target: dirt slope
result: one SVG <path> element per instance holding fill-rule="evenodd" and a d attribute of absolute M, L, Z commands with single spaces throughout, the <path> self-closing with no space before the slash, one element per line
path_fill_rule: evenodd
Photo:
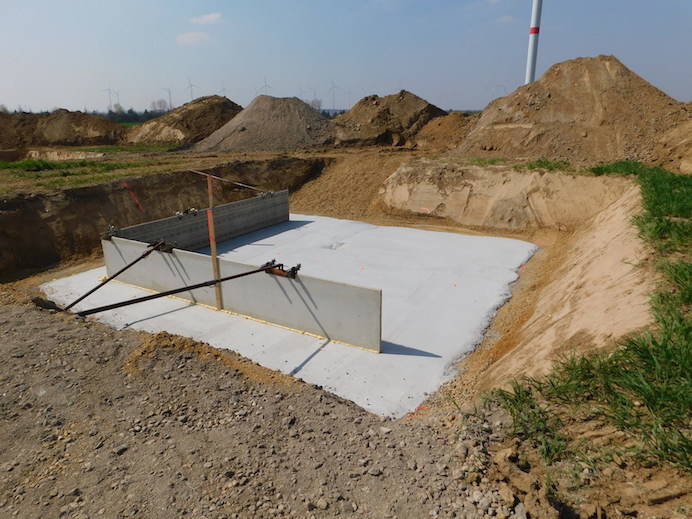
<path fill-rule="evenodd" d="M 423 99 L 407 91 L 403 90 L 398 93 L 383 97 L 375 95 L 364 97 L 350 110 L 334 119 L 335 126 L 336 144 L 349 145 L 364 145 L 385 144 L 402 145 L 410 141 L 430 120 L 447 114 L 445 111 L 429 103 Z"/>
<path fill-rule="evenodd" d="M 442 150 L 450 149 L 459 146 L 477 123 L 480 114 L 476 113 L 452 112 L 445 116 L 435 118 L 430 121 L 419 131 L 415 137 L 415 141 L 418 147 L 427 149 Z"/>
<path fill-rule="evenodd" d="M 692 174 L 692 120 L 689 120 L 671 129 L 662 136 L 658 142 L 655 153 L 655 162 L 669 169 L 687 174 Z"/>
<path fill-rule="evenodd" d="M 183 105 L 159 117 L 132 128 L 126 135 L 126 141 L 135 144 L 161 144 L 167 143 L 176 144 L 189 144 L 197 142 L 205 138 L 232 119 L 242 110 L 241 106 L 222 96 L 213 95 L 199 98 Z"/>
<path fill-rule="evenodd" d="M 568 160 L 576 164 L 603 162 L 624 159 L 652 160 L 655 141 L 662 133 L 690 116 L 685 106 L 656 88 L 626 67 L 613 56 L 600 56 L 593 58 L 578 58 L 553 65 L 537 82 L 521 87 L 511 94 L 493 101 L 484 111 L 477 125 L 470 133 L 459 149 L 462 153 L 473 156 L 543 157 Z"/>
<path fill-rule="evenodd" d="M 184 171 L 179 171 L 113 181 L 97 185 L 72 188 L 45 194 L 20 194 L 0 200 L 0 265 L 0 279 L 14 277 L 19 269 L 44 268 L 54 263 L 89 255 L 100 248 L 100 235 L 111 225 L 122 227 L 169 216 L 190 207 L 205 207 L 208 201 L 206 183 L 203 178 Z M 269 190 L 294 189 L 309 179 L 318 175 L 328 160 L 318 158 L 304 159 L 289 157 L 280 157 L 266 160 L 235 161 L 208 170 L 214 174 Z M 215 197 L 219 204 L 253 196 L 253 192 L 230 184 L 216 182 Z"/>
<path fill-rule="evenodd" d="M 112 144 L 118 142 L 124 131 L 123 127 L 102 117 L 60 109 L 48 114 L 31 114 L 27 113 L 13 114 L 0 114 L 0 148 L 20 148 L 39 145 L 83 145 Z"/>
<path fill-rule="evenodd" d="M 632 185 L 619 199 L 605 208 L 553 250 L 554 257 L 546 265 L 541 279 L 535 279 L 526 286 L 520 287 L 521 309 L 508 306 L 507 312 L 499 314 L 493 332 L 487 336 L 485 347 L 462 363 L 467 373 L 474 374 L 480 391 L 504 384 L 518 373 L 528 376 L 544 375 L 558 359 L 571 353 L 613 347 L 617 339 L 653 323 L 649 308 L 649 295 L 655 287 L 655 277 L 647 266 L 648 251 L 630 220 L 641 211 L 639 187 Z M 506 319 L 510 312 L 514 312 L 513 318 Z"/>
<path fill-rule="evenodd" d="M 526 231 L 532 229 L 574 230 L 619 198 L 632 183 L 621 177 L 597 177 L 554 172 L 549 174 L 532 171 L 517 171 L 509 166 L 496 166 L 482 167 L 456 162 L 453 158 L 429 159 L 422 158 L 404 164 L 384 182 L 383 200 L 388 207 L 414 214 L 444 217 L 467 226 Z"/>
<path fill-rule="evenodd" d="M 230 121 L 196 145 L 194 149 L 200 151 L 221 151 L 225 152 L 242 151 L 264 151 L 301 149 L 322 145 L 330 139 L 330 121 L 298 98 L 278 98 L 262 95 L 255 98 L 249 105 Z"/>

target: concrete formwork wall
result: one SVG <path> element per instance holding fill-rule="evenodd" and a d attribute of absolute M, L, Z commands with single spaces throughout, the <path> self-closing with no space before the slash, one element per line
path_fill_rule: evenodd
<path fill-rule="evenodd" d="M 217 243 L 234 237 L 288 220 L 289 216 L 288 191 L 266 193 L 260 196 L 217 206 L 213 210 Z M 114 232 L 114 236 L 149 243 L 163 240 L 182 249 L 195 250 L 209 246 L 207 223 L 207 208 L 194 213 L 187 213 L 121 229 Z"/>
<path fill-rule="evenodd" d="M 250 317 L 380 352 L 381 339 L 381 291 L 302 275 L 292 279 L 261 273 L 222 284 L 223 308 Z M 210 256 L 198 253 L 175 249 L 170 253 L 154 252 L 118 277 L 122 281 L 158 291 L 168 290 L 213 279 Z M 139 256 L 147 247 L 147 243 L 114 237 L 110 240 L 102 242 L 108 275 L 110 275 Z M 177 294 L 184 299 L 209 305 L 216 305 L 213 286 Z M 256 265 L 250 265 L 219 259 L 221 276 L 228 276 L 256 269 Z"/>

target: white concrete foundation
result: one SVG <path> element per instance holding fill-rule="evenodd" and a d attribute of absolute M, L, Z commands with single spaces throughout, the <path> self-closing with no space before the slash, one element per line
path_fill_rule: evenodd
<path fill-rule="evenodd" d="M 332 343 L 285 329 L 172 298 L 165 298 L 96 315 L 97 319 L 119 328 L 130 328 L 154 332 L 165 331 L 191 337 L 220 348 L 229 348 L 269 368 L 296 376 L 352 401 L 376 414 L 399 417 L 413 410 L 445 381 L 454 376 L 453 364 L 477 345 L 496 310 L 510 295 L 509 286 L 517 277 L 517 270 L 537 250 L 534 244 L 516 240 L 425 231 L 406 228 L 375 226 L 359 222 L 293 214 L 290 221 L 241 236 L 220 245 L 219 252 L 230 260 L 258 265 L 272 258 L 289 266 L 301 262 L 303 274 L 382 290 L 382 345 L 380 354 Z M 96 284 L 106 271 L 102 268 L 46 283 L 42 287 L 47 296 L 60 304 L 67 304 Z M 144 290 L 113 281 L 75 307 L 76 311 L 147 294 Z"/>

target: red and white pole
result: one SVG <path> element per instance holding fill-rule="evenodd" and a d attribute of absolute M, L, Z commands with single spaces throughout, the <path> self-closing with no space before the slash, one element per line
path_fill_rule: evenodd
<path fill-rule="evenodd" d="M 531 23 L 529 33 L 529 38 L 528 55 L 526 68 L 525 83 L 526 84 L 533 82 L 535 78 L 536 60 L 537 56 L 538 44 L 542 6 L 542 0 L 533 0 Z"/>

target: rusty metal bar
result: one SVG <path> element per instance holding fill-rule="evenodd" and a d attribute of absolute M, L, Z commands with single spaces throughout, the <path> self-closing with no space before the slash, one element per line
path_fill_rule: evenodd
<path fill-rule="evenodd" d="M 164 245 L 165 241 L 159 241 L 154 244 L 151 244 L 141 255 L 131 262 L 123 267 L 111 276 L 108 277 L 99 284 L 71 303 L 66 307 L 64 308 L 65 312 L 93 293 L 124 272 L 149 255 L 154 251 L 160 248 Z"/>
<path fill-rule="evenodd" d="M 210 245 L 212 268 L 213 275 L 217 281 L 220 277 L 220 270 L 217 252 L 217 246 L 215 228 L 213 206 L 214 208 L 213 191 L 213 180 L 211 176 L 207 176 L 208 203 L 207 218 L 209 239 Z M 218 310 L 223 309 L 223 299 L 221 285 L 217 283 L 215 286 L 215 291 L 216 305 Z"/>
<path fill-rule="evenodd" d="M 261 189 L 253 186 L 221 177 L 212 174 L 190 169 L 189 171 L 193 173 L 211 178 L 236 185 L 245 188 L 253 190 L 264 193 L 268 191 L 266 191 Z"/>

